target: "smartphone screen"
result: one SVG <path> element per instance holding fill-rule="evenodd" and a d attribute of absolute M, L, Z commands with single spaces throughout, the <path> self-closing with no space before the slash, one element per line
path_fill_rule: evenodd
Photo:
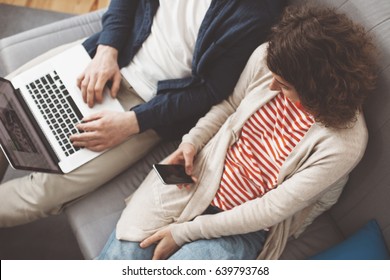
<path fill-rule="evenodd" d="M 193 183 L 191 176 L 190 176 L 185 173 L 185 169 L 183 165 L 174 165 L 168 164 L 170 165 L 162 164 L 154 164 L 153 167 L 159 176 L 161 180 L 164 184 L 188 184 Z"/>

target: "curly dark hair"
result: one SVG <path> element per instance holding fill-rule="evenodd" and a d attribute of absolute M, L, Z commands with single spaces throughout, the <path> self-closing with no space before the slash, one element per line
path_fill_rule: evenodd
<path fill-rule="evenodd" d="M 315 120 L 326 126 L 339 128 L 351 125 L 356 119 L 357 113 L 362 107 L 364 100 L 375 87 L 376 77 L 376 51 L 371 39 L 363 27 L 353 22 L 345 15 L 337 12 L 333 9 L 308 6 L 289 6 L 285 10 L 281 20 L 272 29 L 268 46 L 267 65 L 272 72 L 280 76 L 295 87 L 303 107 L 314 116 Z"/>

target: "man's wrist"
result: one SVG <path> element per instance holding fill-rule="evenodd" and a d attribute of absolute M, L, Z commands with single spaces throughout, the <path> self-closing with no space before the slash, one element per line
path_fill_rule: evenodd
<path fill-rule="evenodd" d="M 118 50 L 115 48 L 111 46 L 107 45 L 100 44 L 97 48 L 97 53 L 104 55 L 108 55 L 112 56 L 115 60 L 117 60 L 118 54 Z"/>
<path fill-rule="evenodd" d="M 138 122 L 136 115 L 134 111 L 128 111 L 124 113 L 126 114 L 126 120 L 128 127 L 128 131 L 130 135 L 138 134 L 140 131 L 139 125 Z"/>

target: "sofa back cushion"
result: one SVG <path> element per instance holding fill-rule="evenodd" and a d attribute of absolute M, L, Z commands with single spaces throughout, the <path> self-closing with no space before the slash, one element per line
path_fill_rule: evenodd
<path fill-rule="evenodd" d="M 346 14 L 353 20 L 363 25 L 374 40 L 379 52 L 379 77 L 377 89 L 367 101 L 364 111 L 369 132 L 369 140 L 366 152 L 361 162 L 353 171 L 347 184 L 338 202 L 330 211 L 331 216 L 336 222 L 342 233 L 346 236 L 350 235 L 373 218 L 377 220 L 381 228 L 388 247 L 390 248 L 390 211 L 388 206 L 390 201 L 390 66 L 390 0 L 309 0 L 305 1 L 297 0 L 288 2 L 292 4 L 298 4 L 306 2 L 333 7 Z"/>

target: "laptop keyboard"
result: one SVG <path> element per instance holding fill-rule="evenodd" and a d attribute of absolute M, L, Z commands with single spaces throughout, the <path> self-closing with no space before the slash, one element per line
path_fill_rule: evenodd
<path fill-rule="evenodd" d="M 75 125 L 78 124 L 83 117 L 70 95 L 66 89 L 56 71 L 53 71 L 34 81 L 27 85 L 27 88 L 31 94 L 32 97 L 50 128 L 66 156 L 68 156 L 81 149 L 73 146 L 69 138 L 70 135 L 75 134 L 79 132 Z"/>

